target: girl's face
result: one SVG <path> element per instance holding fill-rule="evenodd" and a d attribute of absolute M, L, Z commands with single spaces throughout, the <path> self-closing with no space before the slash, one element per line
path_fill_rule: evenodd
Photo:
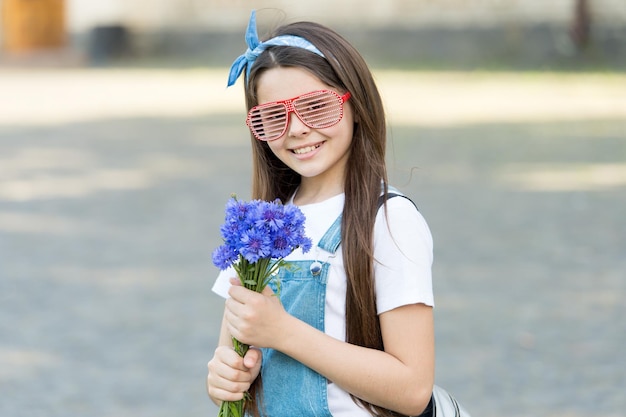
<path fill-rule="evenodd" d="M 325 181 L 330 185 L 343 184 L 345 169 L 348 158 L 353 135 L 353 112 L 349 100 L 343 104 L 344 108 L 343 117 L 340 122 L 330 127 L 317 129 L 311 128 L 304 124 L 295 113 L 290 112 L 286 131 L 280 138 L 267 142 L 273 153 L 284 163 L 302 177 L 302 186 L 311 181 L 315 181 L 320 185 L 325 185 Z M 294 67 L 277 67 L 268 70 L 261 74 L 257 84 L 257 94 L 259 104 L 293 98 L 309 92 L 326 89 L 334 91 L 341 96 L 346 91 L 339 91 L 325 84 L 318 78 L 306 70 Z"/>

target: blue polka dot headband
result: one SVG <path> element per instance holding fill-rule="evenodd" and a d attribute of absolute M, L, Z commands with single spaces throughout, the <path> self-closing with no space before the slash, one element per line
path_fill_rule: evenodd
<path fill-rule="evenodd" d="M 290 35 L 283 35 L 272 38 L 264 42 L 260 42 L 258 37 L 256 21 L 256 12 L 252 11 L 246 32 L 245 37 L 248 48 L 245 53 L 238 57 L 233 63 L 230 69 L 227 87 L 233 85 L 246 67 L 246 74 L 245 79 L 247 83 L 252 66 L 260 54 L 266 49 L 271 46 L 289 46 L 302 48 L 323 57 L 325 56 L 311 43 L 302 37 Z"/>

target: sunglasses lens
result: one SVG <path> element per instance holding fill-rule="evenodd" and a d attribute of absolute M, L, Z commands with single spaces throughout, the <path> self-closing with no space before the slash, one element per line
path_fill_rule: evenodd
<path fill-rule="evenodd" d="M 260 140 L 267 141 L 279 138 L 282 134 L 286 126 L 286 110 L 284 104 L 270 104 L 258 106 L 252 109 L 251 110 L 248 116 L 247 123 L 255 137 Z"/>
<path fill-rule="evenodd" d="M 302 121 L 312 128 L 323 128 L 332 126 L 340 121 L 343 115 L 342 98 L 330 91 L 317 91 L 303 96 L 294 101 L 293 105 L 297 113 L 300 117 Z"/>

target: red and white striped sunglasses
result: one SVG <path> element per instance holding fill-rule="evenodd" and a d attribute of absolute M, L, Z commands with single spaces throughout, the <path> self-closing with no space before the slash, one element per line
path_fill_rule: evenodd
<path fill-rule="evenodd" d="M 338 123 L 343 118 L 343 104 L 352 96 L 348 91 L 342 96 L 332 90 L 318 90 L 289 99 L 266 103 L 252 107 L 247 116 L 246 123 L 257 140 L 271 141 L 282 137 L 286 132 L 289 120 L 289 113 L 294 112 L 301 121 L 307 126 L 315 129 L 328 128 Z"/>

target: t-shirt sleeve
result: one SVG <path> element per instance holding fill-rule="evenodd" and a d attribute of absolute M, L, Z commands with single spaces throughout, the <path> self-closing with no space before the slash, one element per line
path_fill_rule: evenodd
<path fill-rule="evenodd" d="M 218 295 L 224 298 L 229 298 L 228 291 L 231 285 L 229 281 L 231 277 L 236 277 L 237 275 L 233 267 L 227 269 L 220 272 L 211 290 Z"/>
<path fill-rule="evenodd" d="M 422 303 L 434 307 L 434 300 L 432 286 L 433 242 L 430 230 L 423 216 L 408 199 L 401 197 L 396 197 L 387 200 L 387 214 L 382 207 L 378 212 L 375 226 L 374 247 L 377 311 L 381 314 L 404 305 Z"/>

